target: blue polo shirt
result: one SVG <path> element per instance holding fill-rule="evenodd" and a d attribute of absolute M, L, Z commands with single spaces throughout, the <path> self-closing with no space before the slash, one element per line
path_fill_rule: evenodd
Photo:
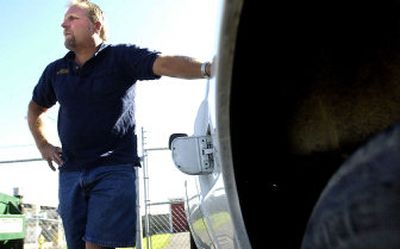
<path fill-rule="evenodd" d="M 153 73 L 152 66 L 159 53 L 154 51 L 128 44 L 118 45 L 108 45 L 102 44 L 96 54 L 81 67 L 74 62 L 74 53 L 70 52 L 64 57 L 49 64 L 44 71 L 38 83 L 34 88 L 32 100 L 41 106 L 49 108 L 59 101 L 60 108 L 58 115 L 58 132 L 62 147 L 62 153 L 64 164 L 60 169 L 71 170 L 100 166 L 118 164 L 127 164 L 140 165 L 137 153 L 137 144 L 135 132 L 135 81 L 140 80 L 149 80 L 161 78 Z"/>

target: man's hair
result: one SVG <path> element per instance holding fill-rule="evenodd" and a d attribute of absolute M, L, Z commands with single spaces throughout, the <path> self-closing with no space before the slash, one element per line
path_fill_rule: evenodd
<path fill-rule="evenodd" d="M 100 31 L 100 37 L 104 42 L 107 38 L 107 35 L 106 30 L 104 16 L 103 12 L 99 6 L 97 4 L 93 3 L 89 0 L 71 0 L 70 5 L 71 6 L 77 6 L 86 10 L 87 10 L 88 16 L 88 17 L 92 23 L 100 22 L 102 25 L 102 27 Z"/>

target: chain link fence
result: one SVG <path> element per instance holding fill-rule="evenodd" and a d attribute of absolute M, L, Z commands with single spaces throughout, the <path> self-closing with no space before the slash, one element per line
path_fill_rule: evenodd
<path fill-rule="evenodd" d="M 173 199 L 163 202 L 152 202 L 151 204 L 147 194 L 139 196 L 144 200 L 145 205 L 141 206 L 141 221 L 138 225 L 138 233 L 136 238 L 141 237 L 142 239 L 137 241 L 137 247 L 133 249 L 195 249 L 190 247 L 190 234 L 186 218 L 184 203 L 182 199 Z M 57 207 L 23 202 L 22 208 L 25 219 L 25 237 L 23 243 L 25 249 L 67 249 L 62 222 L 57 212 Z M 42 165 L 44 163 L 39 159 L 28 159 L 26 160 L 10 160 L 0 161 L 0 174 L 2 178 L 0 186 L 2 191 L 8 192 L 8 189 L 18 189 L 21 185 L 23 190 L 32 190 L 37 184 L 30 176 L 36 174 L 42 178 L 48 177 L 47 174 L 48 169 Z M 57 182 L 52 180 L 55 176 L 51 175 L 51 181 L 46 181 L 46 185 L 45 189 L 37 189 L 35 195 L 48 195 L 50 190 L 57 189 Z M 155 176 L 160 172 L 151 172 L 152 182 L 159 182 Z M 169 158 L 169 151 L 162 149 Z M 142 178 L 149 179 L 149 175 L 145 174 Z M 176 196 L 181 196 L 180 192 L 176 191 Z M 155 156 L 147 157 L 146 153 L 146 159 L 155 158 Z M 148 166 L 147 160 L 144 166 Z M 142 189 L 142 185 L 137 187 Z M 153 163 L 150 168 L 155 166 Z"/>
<path fill-rule="evenodd" d="M 143 235 L 144 238 L 143 243 L 143 248 L 150 249 L 190 249 L 190 236 L 183 200 L 178 199 L 167 202 L 149 203 L 145 206 L 148 210 L 148 214 L 142 217 L 142 224 L 144 224 Z M 161 209 L 168 209 L 168 212 L 152 212 L 152 210 L 159 210 Z"/>
<path fill-rule="evenodd" d="M 25 225 L 26 223 L 24 245 L 24 249 L 67 249 L 64 232 L 61 220 L 55 208 L 53 207 L 32 205 L 30 204 L 24 204 L 24 213 L 26 218 Z"/>
<path fill-rule="evenodd" d="M 142 172 L 144 208 L 142 208 L 144 215 L 142 219 L 142 223 L 143 239 L 139 249 L 197 249 L 192 247 L 191 238 L 187 221 L 185 208 L 183 199 L 181 197 L 170 199 L 166 202 L 163 202 L 159 195 L 160 192 L 165 196 L 184 196 L 184 184 L 185 178 L 180 171 L 176 170 L 168 147 L 154 147 L 148 146 L 148 141 L 147 132 L 142 128 L 141 132 L 142 150 Z M 161 200 L 158 202 L 152 202 L 149 200 Z"/>
<path fill-rule="evenodd" d="M 148 203 L 146 206 L 148 214 L 141 216 L 142 240 L 135 249 L 190 249 L 190 235 L 186 218 L 186 214 L 183 200 L 179 199 L 174 199 L 166 202 Z M 24 203 L 23 206 L 23 212 L 25 216 L 25 230 L 24 249 L 67 249 L 62 222 L 55 207 L 43 206 Z"/>

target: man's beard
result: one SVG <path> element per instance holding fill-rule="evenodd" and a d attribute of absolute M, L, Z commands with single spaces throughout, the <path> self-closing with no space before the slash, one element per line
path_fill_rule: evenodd
<path fill-rule="evenodd" d="M 68 50 L 73 50 L 76 46 L 76 41 L 74 37 L 72 36 L 68 37 L 67 39 L 67 37 L 65 38 L 64 45 Z"/>

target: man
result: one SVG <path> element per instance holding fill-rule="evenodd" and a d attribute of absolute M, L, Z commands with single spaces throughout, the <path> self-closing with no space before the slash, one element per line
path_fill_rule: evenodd
<path fill-rule="evenodd" d="M 193 58 L 179 56 L 166 56 L 150 50 L 127 44 L 115 45 L 105 45 L 106 36 L 103 13 L 97 5 L 89 1 L 71 1 L 61 25 L 64 31 L 65 46 L 69 51 L 64 57 L 53 62 L 47 66 L 33 92 L 33 96 L 28 108 L 28 124 L 40 153 L 54 171 L 53 161 L 59 166 L 59 211 L 63 222 L 68 249 L 131 247 L 135 245 L 136 211 L 136 191 L 135 187 L 136 175 L 133 167 L 140 164 L 137 156 L 134 111 L 135 84 L 136 80 L 151 80 L 166 76 L 188 79 L 208 78 L 211 73 L 211 63 L 201 63 Z M 45 136 L 42 114 L 57 102 L 60 104 L 58 123 L 58 130 L 62 148 L 52 145 Z"/>

